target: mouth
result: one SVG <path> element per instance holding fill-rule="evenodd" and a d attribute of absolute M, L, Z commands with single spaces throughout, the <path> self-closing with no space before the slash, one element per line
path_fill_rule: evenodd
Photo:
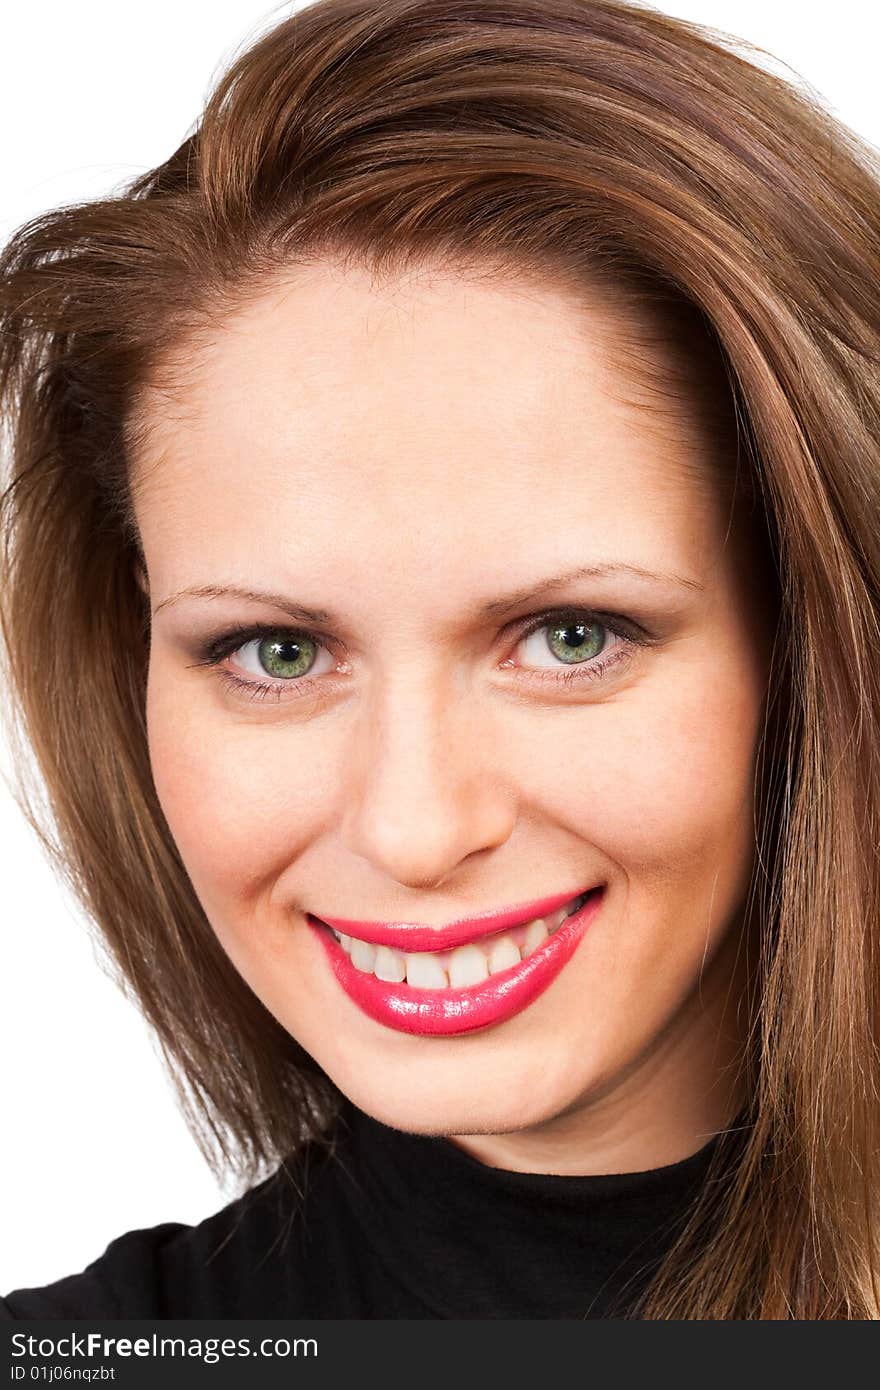
<path fill-rule="evenodd" d="M 569 899 L 554 911 L 534 916 L 517 924 L 504 926 L 443 950 L 399 949 L 386 941 L 377 942 L 344 932 L 323 922 L 357 970 L 388 983 L 405 983 L 416 989 L 468 988 L 520 964 L 560 929 L 563 923 L 583 907 L 591 893 L 591 889 Z M 442 930 L 427 928 L 427 933 L 442 939 Z"/>
<path fill-rule="evenodd" d="M 551 984 L 575 950 L 604 897 L 604 883 L 561 901 L 557 896 L 553 910 L 525 919 L 516 910 L 480 920 L 484 929 L 478 936 L 473 932 L 478 919 L 443 929 L 375 924 L 356 924 L 382 933 L 383 941 L 365 940 L 307 913 L 307 921 L 320 940 L 336 980 L 348 996 L 371 1018 L 403 1032 L 446 1035 L 470 1031 L 503 1021 L 525 1008 Z M 387 941 L 393 930 L 398 941 L 418 943 L 451 933 L 460 937 L 467 927 L 469 938 L 444 950 L 403 950 Z"/>

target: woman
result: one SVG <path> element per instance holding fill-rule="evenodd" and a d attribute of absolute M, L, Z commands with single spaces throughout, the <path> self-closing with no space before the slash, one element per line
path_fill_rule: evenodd
<path fill-rule="evenodd" d="M 12 472 L 4 497 L 3 613 L 10 687 L 45 776 L 65 870 L 161 1043 L 197 1139 L 217 1172 L 237 1171 L 248 1190 L 195 1229 L 172 1223 L 122 1236 L 79 1275 L 6 1295 L 6 1316 L 877 1318 L 878 968 L 880 461 L 880 178 L 870 150 L 804 96 L 691 25 L 614 0 L 319 0 L 260 39 L 219 81 L 193 137 L 118 198 L 53 212 L 18 232 L 3 256 L 2 387 L 12 423 Z"/>

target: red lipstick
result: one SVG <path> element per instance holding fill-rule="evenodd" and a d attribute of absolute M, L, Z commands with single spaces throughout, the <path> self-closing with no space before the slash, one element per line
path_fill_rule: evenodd
<path fill-rule="evenodd" d="M 558 894 L 514 906 L 496 913 L 485 913 L 473 918 L 460 918 L 445 926 L 429 926 L 415 923 L 366 921 L 333 917 L 318 918 L 308 914 L 313 920 L 331 927 L 340 933 L 377 945 L 385 945 L 403 952 L 437 952 L 450 949 L 549 915 L 589 890 L 581 889 L 573 892 Z"/>
<path fill-rule="evenodd" d="M 604 895 L 604 884 L 590 890 L 584 904 L 538 947 L 518 963 L 470 987 L 422 988 L 379 980 L 372 972 L 360 971 L 321 920 L 308 915 L 309 926 L 319 939 L 335 979 L 348 996 L 371 1018 L 398 1031 L 421 1035 L 450 1036 L 501 1023 L 525 1009 L 552 984 L 574 952 L 596 914 Z M 439 950 L 466 943 L 550 913 L 549 902 L 560 908 L 577 895 L 559 895 L 509 911 L 453 923 L 446 929 L 402 924 L 358 923 L 341 919 L 325 919 L 345 935 L 362 935 L 349 928 L 375 929 L 375 935 L 361 938 L 403 950 Z"/>

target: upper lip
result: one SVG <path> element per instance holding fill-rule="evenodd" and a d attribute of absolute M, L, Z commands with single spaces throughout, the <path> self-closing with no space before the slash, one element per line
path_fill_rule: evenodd
<path fill-rule="evenodd" d="M 550 914 L 585 893 L 601 885 L 592 884 L 572 891 L 552 895 L 498 911 L 485 913 L 473 918 L 462 918 L 445 925 L 433 926 L 408 922 L 382 922 L 307 915 L 341 933 L 377 945 L 385 945 L 405 953 L 441 951 L 462 945 Z"/>

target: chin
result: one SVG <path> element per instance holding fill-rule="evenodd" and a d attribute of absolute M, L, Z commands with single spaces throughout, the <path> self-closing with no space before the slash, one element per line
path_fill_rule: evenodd
<path fill-rule="evenodd" d="M 368 1115 L 391 1128 L 427 1136 L 503 1134 L 539 1125 L 567 1107 L 567 1098 L 561 1098 L 557 1107 L 545 1093 L 539 1103 L 534 1088 L 530 1086 L 528 1095 L 518 1096 L 508 1082 L 493 1081 L 485 1093 L 462 1094 L 462 1087 L 439 1083 L 435 1086 L 422 1085 L 409 1091 L 400 1085 L 384 1087 L 367 1078 L 347 1079 L 345 1083 L 335 1082 L 354 1105 Z"/>

